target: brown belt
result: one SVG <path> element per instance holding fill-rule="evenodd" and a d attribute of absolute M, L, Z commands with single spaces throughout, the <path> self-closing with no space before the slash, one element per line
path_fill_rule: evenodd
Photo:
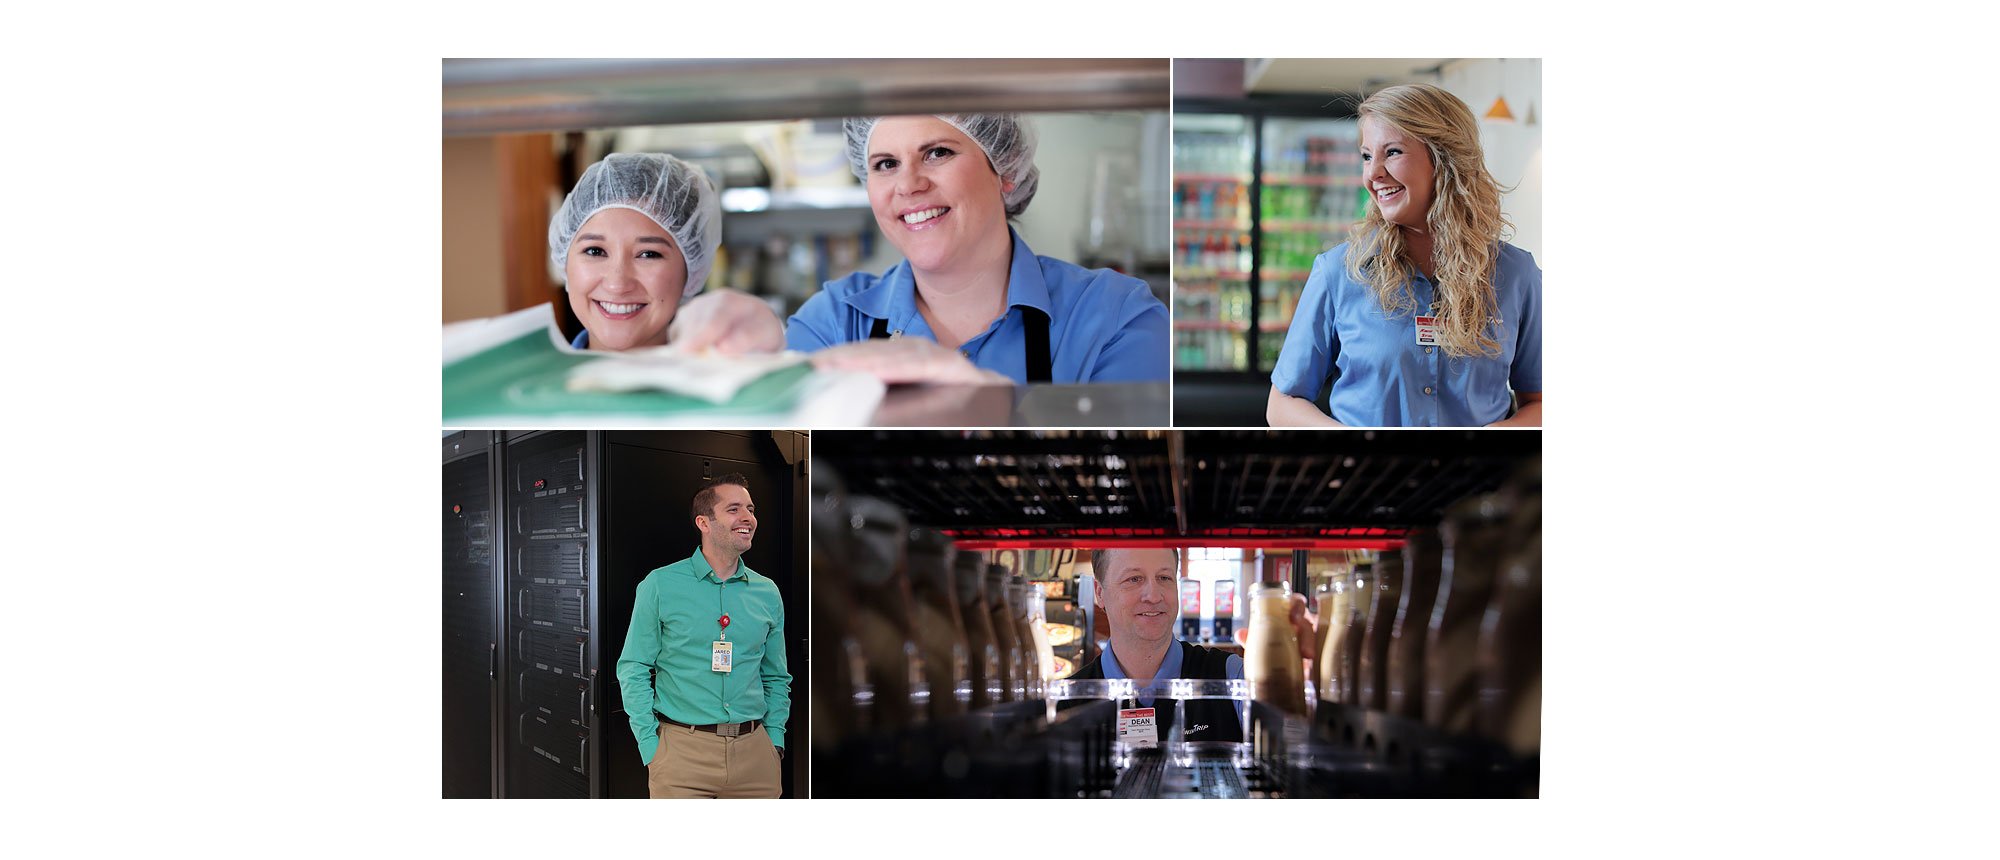
<path fill-rule="evenodd" d="M 662 721 L 672 725 L 713 733 L 721 737 L 736 737 L 749 734 L 754 731 L 762 724 L 762 720 L 755 720 L 739 723 L 700 725 L 685 724 L 667 717 L 656 711 L 656 716 Z"/>

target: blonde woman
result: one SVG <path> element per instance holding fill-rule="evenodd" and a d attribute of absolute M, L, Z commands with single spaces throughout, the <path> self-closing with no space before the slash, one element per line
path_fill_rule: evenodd
<path fill-rule="evenodd" d="M 1387 88 L 1365 99 L 1358 109 L 1364 185 L 1372 201 L 1353 238 L 1316 258 L 1273 373 L 1266 418 L 1272 426 L 1537 426 L 1541 425 L 1541 273 L 1530 254 L 1502 241 L 1501 187 L 1486 170 L 1474 115 L 1462 101 L 1435 86 L 1416 84 Z M 1330 384 L 1330 416 L 1314 403 Z"/>

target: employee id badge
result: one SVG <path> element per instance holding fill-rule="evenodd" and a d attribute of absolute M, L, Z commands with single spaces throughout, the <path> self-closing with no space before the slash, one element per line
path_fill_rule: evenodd
<path fill-rule="evenodd" d="M 1415 316 L 1416 344 L 1424 346 L 1433 346 L 1439 343 L 1439 329 L 1436 316 Z"/>
<path fill-rule="evenodd" d="M 1154 708 L 1119 709 L 1117 720 L 1117 735 L 1120 742 L 1130 747 L 1143 748 L 1155 748 L 1159 745 L 1155 724 L 1156 717 Z"/>
<path fill-rule="evenodd" d="M 731 672 L 732 665 L 732 643 L 718 640 L 712 643 L 711 662 L 712 671 L 723 673 Z"/>

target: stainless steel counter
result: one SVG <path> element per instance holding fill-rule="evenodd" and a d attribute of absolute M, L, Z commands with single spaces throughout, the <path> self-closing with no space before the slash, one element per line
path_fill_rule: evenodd
<path fill-rule="evenodd" d="M 1138 383 L 1052 384 L 1022 386 L 910 385 L 891 387 L 872 418 L 873 425 L 886 427 L 1061 427 L 1162 428 L 1170 426 L 1172 415 L 1169 384 L 1165 382 Z"/>

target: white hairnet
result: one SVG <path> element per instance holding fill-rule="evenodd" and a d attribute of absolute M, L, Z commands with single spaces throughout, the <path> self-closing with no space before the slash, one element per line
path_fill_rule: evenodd
<path fill-rule="evenodd" d="M 602 209 L 617 207 L 628 208 L 648 216 L 668 232 L 683 253 L 688 274 L 683 297 L 699 292 L 707 279 L 720 241 L 720 210 L 718 193 L 701 170 L 669 155 L 654 153 L 614 153 L 588 168 L 552 217 L 548 235 L 551 258 L 557 270 L 564 272 L 570 244 L 585 222 Z"/>
<path fill-rule="evenodd" d="M 935 116 L 966 134 L 982 150 L 1000 179 L 1014 183 L 1013 191 L 1002 194 L 1008 218 L 1018 217 L 1026 208 L 1037 190 L 1039 173 L 1034 164 L 1036 143 L 1031 130 L 1018 114 L 964 114 Z M 866 184 L 868 171 L 867 159 L 869 140 L 877 123 L 886 117 L 848 118 L 844 124 L 847 154 L 852 172 Z"/>

